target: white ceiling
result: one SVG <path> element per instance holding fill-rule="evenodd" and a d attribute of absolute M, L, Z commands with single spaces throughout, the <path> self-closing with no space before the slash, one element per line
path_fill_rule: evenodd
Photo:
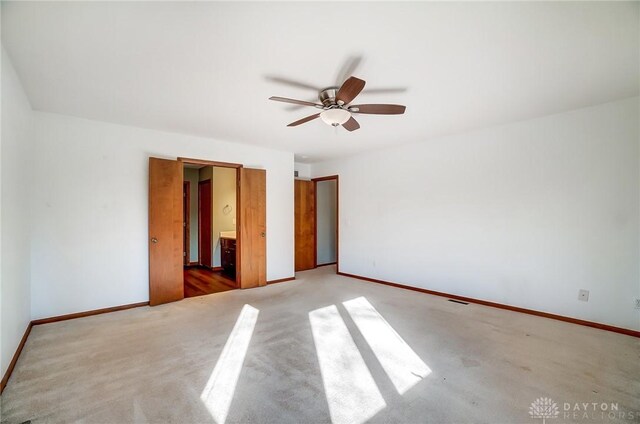
<path fill-rule="evenodd" d="M 323 3 L 85 2 L 2 2 L 2 41 L 20 77 L 34 109 L 124 124 L 253 144 L 295 152 L 298 160 L 308 162 L 550 114 L 639 94 L 640 4 L 611 2 L 383 3 Z M 408 106 L 405 116 L 359 116 L 361 129 L 353 133 L 330 127 L 318 120 L 290 129 L 285 124 L 317 112 L 312 108 L 291 109 L 291 105 L 266 100 L 273 95 L 314 100 L 314 90 L 285 85 L 273 79 L 286 77 L 320 88 L 336 84 L 342 69 L 356 62 L 361 59 L 353 74 L 367 81 L 367 86 L 355 103 L 400 103 Z M 367 89 L 404 88 L 393 93 L 367 93 Z"/>

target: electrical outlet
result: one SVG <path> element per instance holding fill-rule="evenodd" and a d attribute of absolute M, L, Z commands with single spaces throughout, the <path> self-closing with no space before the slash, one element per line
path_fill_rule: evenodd
<path fill-rule="evenodd" d="M 589 291 L 584 289 L 580 289 L 579 292 L 578 300 L 585 301 L 583 302 L 588 302 L 589 298 Z"/>
<path fill-rule="evenodd" d="M 640 298 L 636 298 L 635 301 L 635 309 L 636 309 L 640 310 Z"/>

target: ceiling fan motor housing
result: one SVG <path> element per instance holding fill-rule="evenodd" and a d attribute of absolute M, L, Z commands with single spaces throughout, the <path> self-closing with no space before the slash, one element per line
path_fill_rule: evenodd
<path fill-rule="evenodd" d="M 327 107 L 337 104 L 335 99 L 338 93 L 339 87 L 330 87 L 323 90 L 319 92 L 319 99 L 322 104 Z"/>

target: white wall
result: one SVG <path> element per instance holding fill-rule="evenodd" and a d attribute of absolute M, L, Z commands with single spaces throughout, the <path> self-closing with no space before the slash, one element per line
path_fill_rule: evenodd
<path fill-rule="evenodd" d="M 294 171 L 298 171 L 298 179 L 310 179 L 311 175 L 311 166 L 312 165 L 303 163 L 295 162 L 294 167 Z"/>
<path fill-rule="evenodd" d="M 633 298 L 640 297 L 639 250 L 639 101 L 637 97 L 561 114 L 375 152 L 312 166 L 313 176 L 340 174 L 340 270 L 344 272 L 594 321 L 640 330 L 640 311 L 633 309 Z M 588 304 L 577 300 L 580 288 L 591 290 Z"/>
<path fill-rule="evenodd" d="M 336 262 L 336 227 L 337 211 L 336 194 L 337 187 L 336 180 L 326 180 L 316 182 L 316 200 L 317 210 L 316 214 L 317 218 L 316 232 L 317 248 L 317 264 L 320 265 Z"/>
<path fill-rule="evenodd" d="M 111 124 L 46 113 L 34 112 L 36 152 L 30 166 L 39 182 L 33 189 L 34 202 L 32 264 L 32 314 L 34 319 L 148 300 L 148 156 L 171 158 L 179 156 L 242 163 L 247 167 L 267 169 L 267 276 L 269 280 L 289 277 L 294 274 L 293 249 L 293 154 L 240 144 Z"/>
<path fill-rule="evenodd" d="M 0 202 L 1 206 L 0 233 L 0 271 L 1 285 L 0 318 L 1 324 L 0 351 L 0 375 L 4 375 L 10 361 L 31 319 L 30 310 L 30 251 L 29 247 L 30 233 L 30 192 L 33 149 L 31 126 L 33 112 L 17 76 L 7 55 L 2 48 L 1 85 L 1 127 L 0 150 Z"/>

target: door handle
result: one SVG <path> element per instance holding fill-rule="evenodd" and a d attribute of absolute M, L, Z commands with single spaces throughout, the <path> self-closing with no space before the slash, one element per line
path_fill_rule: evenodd
<path fill-rule="evenodd" d="M 265 235 L 265 232 L 261 232 L 260 236 L 261 234 L 261 238 L 262 236 L 264 239 Z"/>
<path fill-rule="evenodd" d="M 151 237 L 151 242 L 155 244 L 156 243 L 158 242 L 158 239 L 154 237 L 152 239 Z"/>

